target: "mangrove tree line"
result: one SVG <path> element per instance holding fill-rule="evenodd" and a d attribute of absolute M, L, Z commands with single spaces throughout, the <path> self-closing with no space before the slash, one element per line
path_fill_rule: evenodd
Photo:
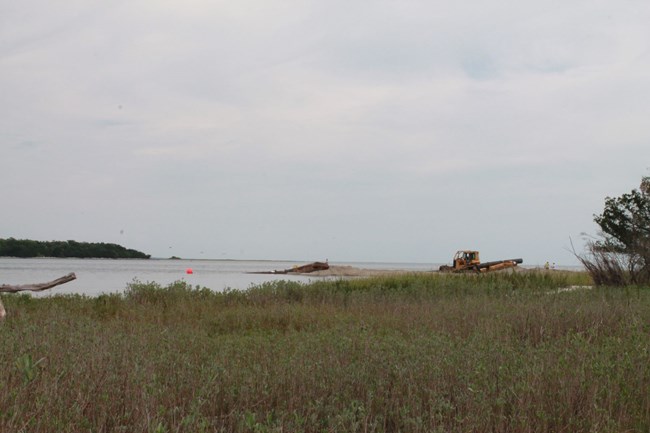
<path fill-rule="evenodd" d="M 120 245 L 111 243 L 98 243 L 78 242 L 73 240 L 63 241 L 41 241 L 9 238 L 5 239 L 0 239 L 0 256 L 25 258 L 40 257 L 69 258 L 128 258 L 149 259 L 151 256 L 144 253 L 133 249 L 128 249 Z"/>

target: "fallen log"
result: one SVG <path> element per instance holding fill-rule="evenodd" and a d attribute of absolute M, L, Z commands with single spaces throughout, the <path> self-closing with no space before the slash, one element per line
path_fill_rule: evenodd
<path fill-rule="evenodd" d="M 15 285 L 10 285 L 6 284 L 0 285 L 0 293 L 14 293 L 22 291 L 42 291 L 71 281 L 76 279 L 75 273 L 71 273 L 69 274 L 49 282 L 37 284 Z M 0 319 L 3 319 L 6 315 L 6 311 L 0 298 Z"/>
<path fill-rule="evenodd" d="M 6 284 L 0 285 L 0 292 L 9 293 L 15 293 L 21 291 L 42 291 L 71 281 L 76 279 L 75 273 L 71 273 L 69 274 L 49 282 L 37 284 L 15 285 L 8 285 Z"/>

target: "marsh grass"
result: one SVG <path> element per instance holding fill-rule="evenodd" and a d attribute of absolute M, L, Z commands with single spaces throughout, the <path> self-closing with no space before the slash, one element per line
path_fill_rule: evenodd
<path fill-rule="evenodd" d="M 244 291 L 230 290 L 219 293 L 180 282 L 163 287 L 155 283 L 132 282 L 124 293 L 96 297 L 68 296 L 35 299 L 25 295 L 2 296 L 10 316 L 0 327 L 2 342 L 0 380 L 0 432 L 366 432 L 466 432 L 649 431 L 650 425 L 650 292 L 646 287 L 559 292 L 560 287 L 590 284 L 584 273 L 501 273 L 477 276 L 421 275 L 317 282 L 307 285 L 290 282 L 266 283 Z"/>

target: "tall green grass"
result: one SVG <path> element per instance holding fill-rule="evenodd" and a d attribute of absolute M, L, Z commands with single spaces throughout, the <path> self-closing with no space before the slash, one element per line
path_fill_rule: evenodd
<path fill-rule="evenodd" d="M 557 291 L 565 286 L 590 284 L 585 274 L 560 272 L 477 275 L 420 275 L 316 282 L 308 285 L 289 282 L 266 283 L 244 291 L 230 290 L 219 293 L 180 282 L 163 287 L 155 283 L 132 283 L 124 293 L 96 297 L 62 296 L 35 299 L 25 295 L 2 296 L 10 316 L 0 327 L 0 432 L 362 432 L 467 432 L 650 431 L 650 290 L 642 288 Z"/>

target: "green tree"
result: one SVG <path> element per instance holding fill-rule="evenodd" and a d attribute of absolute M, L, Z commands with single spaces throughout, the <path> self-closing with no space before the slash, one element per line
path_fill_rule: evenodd
<path fill-rule="evenodd" d="M 597 284 L 608 284 L 613 285 L 646 283 L 650 282 L 650 177 L 644 177 L 639 188 L 618 197 L 606 197 L 603 213 L 594 216 L 594 220 L 600 228 L 600 239 L 590 242 L 588 248 L 592 254 L 590 259 L 581 258 Z"/>
<path fill-rule="evenodd" d="M 94 243 L 78 242 L 73 240 L 63 241 L 50 241 L 20 240 L 12 238 L 0 239 L 0 257 L 5 256 L 26 258 L 29 257 L 60 257 L 97 258 L 138 258 L 147 259 L 151 256 L 136 250 L 128 249 L 118 244 L 100 243 Z"/>
<path fill-rule="evenodd" d="M 627 254 L 644 253 L 648 248 L 648 242 L 650 238 L 650 196 L 649 192 L 650 178 L 646 177 L 642 181 L 640 190 L 634 189 L 630 192 L 619 197 L 607 197 L 605 201 L 605 208 L 603 213 L 594 217 L 594 221 L 600 226 L 603 238 L 602 245 L 607 247 L 611 250 Z"/>

